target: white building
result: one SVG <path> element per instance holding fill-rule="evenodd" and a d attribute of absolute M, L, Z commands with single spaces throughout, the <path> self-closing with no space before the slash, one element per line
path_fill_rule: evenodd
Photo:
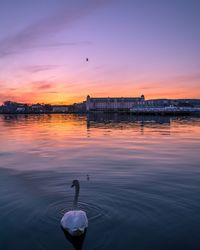
<path fill-rule="evenodd" d="M 143 94 L 141 97 L 124 97 L 119 98 L 117 97 L 97 98 L 91 98 L 88 94 L 86 102 L 86 109 L 88 112 L 93 111 L 99 111 L 110 112 L 121 111 L 125 112 L 131 110 L 129 109 L 140 103 L 146 100 Z"/>

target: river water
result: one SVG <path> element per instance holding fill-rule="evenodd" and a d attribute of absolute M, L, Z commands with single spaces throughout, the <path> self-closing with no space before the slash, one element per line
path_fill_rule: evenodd
<path fill-rule="evenodd" d="M 89 225 L 83 246 L 83 250 L 151 250 L 195 250 L 200 248 L 200 117 L 182 117 L 120 116 L 115 114 L 105 115 L 96 114 L 88 116 L 80 115 L 0 115 L 0 250 L 40 250 L 47 249 L 56 250 L 73 249 L 60 227 L 60 220 L 65 212 L 72 208 L 74 191 L 70 186 L 73 179 L 79 179 L 80 186 L 79 208 L 86 212 L 89 220 Z"/>

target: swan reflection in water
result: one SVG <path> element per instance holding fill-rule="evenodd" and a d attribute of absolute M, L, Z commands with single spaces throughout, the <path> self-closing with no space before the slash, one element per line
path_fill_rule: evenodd
<path fill-rule="evenodd" d="M 74 236 L 70 235 L 70 233 L 64 229 L 62 227 L 61 225 L 61 227 L 62 229 L 66 238 L 73 246 L 75 250 L 81 250 L 83 245 L 84 240 L 87 232 L 87 229 L 85 229 L 84 233 L 78 236 Z"/>
<path fill-rule="evenodd" d="M 75 193 L 73 205 L 73 210 L 71 210 L 65 213 L 61 220 L 61 227 L 64 233 L 66 238 L 70 241 L 76 250 L 81 250 L 87 230 L 88 224 L 88 220 L 85 211 L 79 210 L 78 209 L 78 199 L 80 187 L 79 181 L 77 180 L 73 180 L 71 187 L 75 187 Z"/>

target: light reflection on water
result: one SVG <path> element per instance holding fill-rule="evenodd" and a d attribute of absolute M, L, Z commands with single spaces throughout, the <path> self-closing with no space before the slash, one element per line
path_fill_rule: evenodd
<path fill-rule="evenodd" d="M 188 117 L 120 116 L 115 114 L 105 115 L 94 114 L 89 116 L 65 115 L 36 115 L 0 116 L 0 215 L 0 243 L 0 249 L 6 250 L 17 249 L 72 249 L 70 243 L 66 241 L 59 225 L 60 219 L 65 212 L 72 208 L 73 192 L 70 188 L 71 180 L 77 177 L 81 183 L 81 190 L 79 206 L 87 212 L 89 219 L 89 227 L 84 244 L 83 249 L 173 249 L 199 249 L 200 219 L 199 211 L 200 207 L 200 160 L 199 156 L 200 136 L 200 117 Z"/>

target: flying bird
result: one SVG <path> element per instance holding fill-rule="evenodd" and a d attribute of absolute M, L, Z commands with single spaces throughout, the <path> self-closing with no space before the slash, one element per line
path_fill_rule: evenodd
<path fill-rule="evenodd" d="M 86 58 L 86 62 L 90 61 L 88 60 L 90 59 Z"/>

